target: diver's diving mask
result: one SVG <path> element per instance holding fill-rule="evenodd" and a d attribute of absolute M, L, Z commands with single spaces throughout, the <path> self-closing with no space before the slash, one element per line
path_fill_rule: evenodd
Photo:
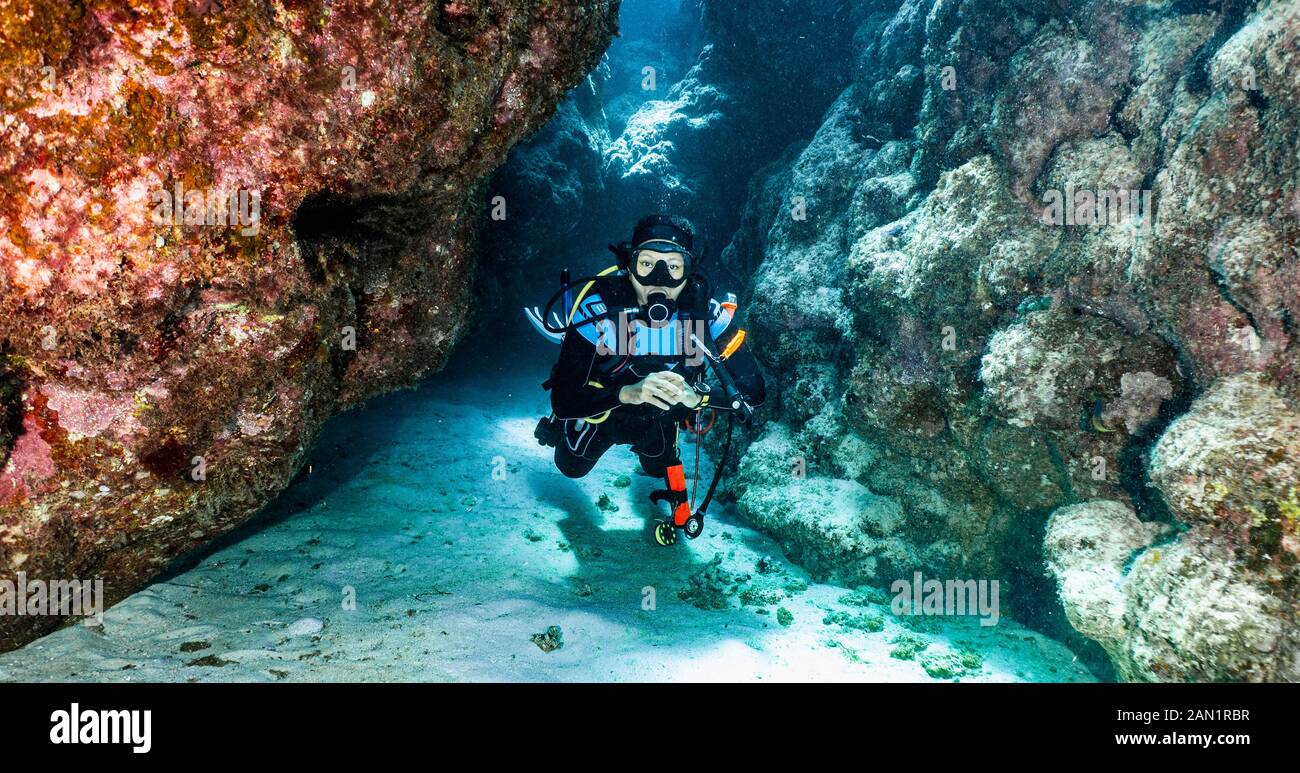
<path fill-rule="evenodd" d="M 636 246 L 632 255 L 630 269 L 641 285 L 674 288 L 679 287 L 685 283 L 690 272 L 691 253 L 674 242 L 666 240 L 650 240 Z M 662 253 L 679 253 L 680 266 L 676 268 L 669 266 L 670 260 L 664 257 L 650 258 L 642 258 L 643 251 L 652 251 Z M 653 259 L 653 265 L 647 267 L 642 264 Z"/>

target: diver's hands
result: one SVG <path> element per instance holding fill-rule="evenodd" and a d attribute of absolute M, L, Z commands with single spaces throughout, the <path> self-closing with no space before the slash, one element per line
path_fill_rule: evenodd
<path fill-rule="evenodd" d="M 690 409 L 696 409 L 703 401 L 703 397 L 694 389 L 688 384 L 684 377 L 672 371 L 662 371 L 661 374 L 672 381 L 677 387 L 679 392 L 676 398 L 675 402 L 684 406 Z"/>
<path fill-rule="evenodd" d="M 704 398 L 701 394 L 687 384 L 683 378 L 682 382 L 683 386 L 682 393 L 678 401 L 682 405 L 689 409 L 694 410 L 698 408 L 702 403 Z"/>
<path fill-rule="evenodd" d="M 619 394 L 620 401 L 626 404 L 649 404 L 667 411 L 675 404 L 681 404 L 689 408 L 697 407 L 702 398 L 694 390 L 689 387 L 683 377 L 670 371 L 660 371 L 651 374 L 641 381 L 621 388 Z"/>

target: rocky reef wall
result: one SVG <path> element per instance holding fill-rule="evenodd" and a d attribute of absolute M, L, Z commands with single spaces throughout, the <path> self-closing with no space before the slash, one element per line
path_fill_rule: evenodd
<path fill-rule="evenodd" d="M 507 0 L 204 2 L 0 2 L 0 130 L 7 139 L 0 148 L 0 579 L 103 580 L 109 603 L 131 592 L 177 557 L 240 524 L 287 484 L 325 417 L 376 394 L 407 385 L 442 364 L 466 322 L 483 181 L 518 139 L 544 123 L 562 96 L 595 66 L 617 27 L 618 0 Z M 0 616 L 0 649 L 14 647 L 59 623 L 57 616 Z"/>
<path fill-rule="evenodd" d="M 1061 629 L 1063 620 L 1104 648 L 1120 677 L 1133 680 L 1294 680 L 1300 677 L 1297 409 L 1300 399 L 1295 321 L 1300 310 L 1300 160 L 1297 156 L 1300 7 L 1288 2 L 1117 2 L 1024 3 L 1011 0 L 907 0 L 872 4 L 856 32 L 853 76 L 809 141 L 752 178 L 742 223 L 723 256 L 735 276 L 753 276 L 748 300 L 750 339 L 777 380 L 777 400 L 736 473 L 739 508 L 822 574 L 881 585 L 919 569 L 940 578 L 1002 578 L 1013 614 Z"/>

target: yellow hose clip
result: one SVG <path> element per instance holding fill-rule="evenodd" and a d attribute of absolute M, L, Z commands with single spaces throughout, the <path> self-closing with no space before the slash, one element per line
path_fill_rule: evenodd
<path fill-rule="evenodd" d="M 612 408 L 599 415 L 594 417 L 589 417 L 584 420 L 588 423 L 595 424 L 603 423 L 606 419 L 607 420 L 612 411 Z M 599 382 L 593 380 L 588 382 L 587 385 L 599 388 L 604 388 Z"/>

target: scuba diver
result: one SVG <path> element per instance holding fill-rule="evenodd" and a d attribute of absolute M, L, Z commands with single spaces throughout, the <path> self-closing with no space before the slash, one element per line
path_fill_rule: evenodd
<path fill-rule="evenodd" d="M 713 298 L 696 252 L 696 230 L 688 220 L 678 216 L 650 215 L 637 222 L 630 241 L 610 246 L 618 262 L 596 276 L 569 281 L 567 270 L 561 276 L 561 286 L 544 308 L 524 310 L 536 329 L 561 347 L 559 357 L 543 387 L 551 391 L 552 414 L 539 422 L 535 435 L 542 445 L 555 447 L 555 466 L 570 479 L 584 477 L 612 445 L 631 445 L 647 475 L 664 478 L 667 488 L 651 493 L 652 503 L 667 502 L 671 516 L 654 527 L 659 545 L 675 544 L 679 528 L 691 539 L 698 537 L 730 449 L 732 422 L 737 417 L 745 424 L 765 398 L 765 383 L 754 357 L 744 345 L 745 330 L 731 328 L 737 304 L 729 292 L 721 303 Z M 680 428 L 696 434 L 696 488 L 700 441 L 716 420 L 715 411 L 727 412 L 727 438 L 705 498 L 693 511 L 678 445 Z M 563 296 L 560 315 L 552 311 Z"/>

